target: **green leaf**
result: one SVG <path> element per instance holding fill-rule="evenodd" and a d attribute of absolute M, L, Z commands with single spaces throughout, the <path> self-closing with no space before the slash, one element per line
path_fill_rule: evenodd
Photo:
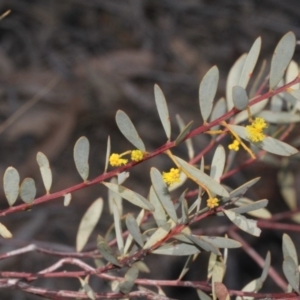
<path fill-rule="evenodd" d="M 72 194 L 70 193 L 68 193 L 64 195 L 64 206 L 68 206 L 70 203 L 72 198 Z"/>
<path fill-rule="evenodd" d="M 171 138 L 171 129 L 170 118 L 166 100 L 164 95 L 162 91 L 158 85 L 156 84 L 155 83 L 154 89 L 155 101 L 159 116 L 163 126 L 165 132 L 168 139 L 169 141 Z"/>
<path fill-rule="evenodd" d="M 106 155 L 105 164 L 104 173 L 108 172 L 107 171 L 107 170 L 109 163 L 109 159 L 111 152 L 111 143 L 110 136 L 108 136 L 107 143 Z"/>
<path fill-rule="evenodd" d="M 238 109 L 239 110 L 244 110 L 248 107 L 249 101 L 248 96 L 245 89 L 243 87 L 239 86 L 234 86 L 233 89 L 232 95 L 233 99 L 234 107 Z"/>
<path fill-rule="evenodd" d="M 120 255 L 121 254 L 123 254 L 124 248 L 124 243 L 122 233 L 120 218 L 120 213 L 117 206 L 113 200 L 113 208 L 114 224 L 116 236 L 117 242 L 118 247 Z"/>
<path fill-rule="evenodd" d="M 280 124 L 288 124 L 293 123 L 300 122 L 300 115 L 297 115 L 290 112 L 276 112 L 265 110 L 264 110 L 259 113 L 258 114 L 257 116 L 262 118 L 266 120 L 265 121 L 269 123 Z"/>
<path fill-rule="evenodd" d="M 161 202 L 158 198 L 155 191 L 154 190 L 153 186 L 151 186 L 149 196 L 149 200 L 152 205 L 153 205 L 154 209 L 153 213 L 152 213 L 156 223 L 158 227 L 159 227 L 167 223 L 167 217 L 164 209 Z"/>
<path fill-rule="evenodd" d="M 13 236 L 9 230 L 8 230 L 6 226 L 4 226 L 1 222 L 0 224 L 0 234 L 3 238 L 7 239 L 8 238 L 12 238 Z"/>
<path fill-rule="evenodd" d="M 142 234 L 141 234 L 139 226 L 136 220 L 133 216 L 132 214 L 128 214 L 126 218 L 126 225 L 128 229 L 129 232 L 136 242 L 142 247 L 143 247 L 144 243 L 143 241 Z"/>
<path fill-rule="evenodd" d="M 183 199 L 183 201 L 181 203 L 181 214 L 182 212 L 181 223 L 183 224 L 187 224 L 188 220 L 188 204 L 186 200 L 187 199 Z"/>
<path fill-rule="evenodd" d="M 206 251 L 211 252 L 217 255 L 220 255 L 220 253 L 218 249 L 213 245 L 209 242 L 208 242 L 204 239 L 201 238 L 203 237 L 199 237 L 194 235 L 188 235 L 183 233 L 184 236 L 186 237 L 193 243 L 197 246 L 205 250 Z"/>
<path fill-rule="evenodd" d="M 241 244 L 235 240 L 223 237 L 211 236 L 205 236 L 201 235 L 201 239 L 218 248 L 237 248 L 241 247 Z"/>
<path fill-rule="evenodd" d="M 114 255 L 112 250 L 105 240 L 102 236 L 98 235 L 97 240 L 97 246 L 99 251 L 104 258 L 109 262 L 117 266 L 120 266 L 120 264 L 115 255 Z"/>
<path fill-rule="evenodd" d="M 223 199 L 223 202 L 226 202 L 235 198 L 238 198 L 243 196 L 248 190 L 251 187 L 261 178 L 259 177 L 257 177 L 247 182 L 234 190 L 230 192 L 229 197 Z"/>
<path fill-rule="evenodd" d="M 214 121 L 225 114 L 227 109 L 226 104 L 225 97 L 224 99 L 223 97 L 219 99 L 213 107 L 210 119 L 211 122 Z M 220 125 L 216 125 L 216 126 L 211 127 L 211 130 L 218 130 L 220 127 Z"/>
<path fill-rule="evenodd" d="M 199 91 L 199 97 L 200 111 L 204 122 L 206 123 L 211 113 L 214 99 L 217 90 L 219 79 L 219 71 L 217 67 L 213 66 L 205 75 L 202 80 L 200 84 Z"/>
<path fill-rule="evenodd" d="M 263 283 L 266 279 L 268 275 L 269 270 L 271 263 L 271 258 L 270 251 L 268 251 L 266 257 L 262 273 L 260 278 L 259 279 L 261 283 L 262 286 Z"/>
<path fill-rule="evenodd" d="M 207 187 L 210 191 L 216 194 L 224 197 L 228 197 L 230 195 L 229 194 L 224 187 L 209 176 L 200 170 L 194 167 L 182 159 L 178 157 L 174 156 L 175 159 L 182 169 L 182 171 L 184 171 L 188 173 L 190 178 L 199 185 L 202 184 Z"/>
<path fill-rule="evenodd" d="M 113 214 L 113 206 L 116 205 L 117 205 L 118 209 L 120 213 L 120 215 L 123 215 L 123 205 L 122 196 L 121 196 L 110 189 L 108 191 L 108 201 L 110 214 Z M 112 177 L 110 182 L 114 184 L 118 184 L 117 181 L 118 180 L 114 177 Z"/>
<path fill-rule="evenodd" d="M 294 259 L 289 256 L 285 258 L 283 262 L 283 271 L 288 281 L 288 282 L 297 293 L 299 294 L 299 274 L 298 265 L 295 264 Z"/>
<path fill-rule="evenodd" d="M 146 199 L 142 196 L 137 193 L 123 186 L 113 183 L 102 182 L 102 184 L 106 186 L 106 187 L 122 197 L 123 198 L 135 205 L 148 210 L 153 211 L 154 209 L 153 205 Z"/>
<path fill-rule="evenodd" d="M 171 228 L 171 224 L 169 223 L 166 224 L 158 228 L 151 236 L 147 241 L 143 247 L 143 249 L 149 249 L 154 246 L 157 242 L 163 240 L 168 234 Z"/>
<path fill-rule="evenodd" d="M 288 144 L 273 138 L 269 136 L 266 136 L 262 142 L 260 142 L 252 143 L 258 147 L 270 153 L 271 153 L 283 156 L 289 156 L 298 153 L 297 149 L 289 145 Z M 245 129 L 243 126 L 233 125 L 229 125 L 231 129 L 243 139 L 247 141 L 251 142 L 249 138 L 248 138 L 246 134 Z"/>
<path fill-rule="evenodd" d="M 35 198 L 36 194 L 36 188 L 34 180 L 31 178 L 25 178 L 22 183 L 20 187 L 20 196 L 22 200 L 26 203 L 32 203 Z"/>
<path fill-rule="evenodd" d="M 3 186 L 4 192 L 10 206 L 14 204 L 17 199 L 19 193 L 19 189 L 20 177 L 18 171 L 14 168 L 12 167 L 8 167 L 5 172 L 4 174 L 3 181 Z"/>
<path fill-rule="evenodd" d="M 223 210 L 223 211 L 230 220 L 238 227 L 244 231 L 252 235 L 256 236 L 260 236 L 261 231 L 257 226 L 257 221 L 245 218 L 245 217 L 241 215 L 230 210 Z"/>
<path fill-rule="evenodd" d="M 214 179 L 216 182 L 220 182 L 220 179 L 223 173 L 225 164 L 226 156 L 224 147 L 222 145 L 218 145 L 216 149 L 212 160 L 210 173 L 210 177 Z"/>
<path fill-rule="evenodd" d="M 120 283 L 119 286 L 120 291 L 124 294 L 128 294 L 132 289 L 132 288 L 134 285 L 135 280 L 137 279 L 138 275 L 139 272 L 137 268 L 133 266 L 125 273 L 124 278 L 125 280 Z"/>
<path fill-rule="evenodd" d="M 262 208 L 268 205 L 268 200 L 266 199 L 255 201 L 243 197 L 234 202 L 234 204 L 239 207 L 238 208 L 230 209 L 238 213 L 243 214 L 241 213 L 246 213 L 254 217 L 259 218 L 266 219 L 270 219 L 272 216 L 270 212 L 266 209 Z"/>
<path fill-rule="evenodd" d="M 145 146 L 138 133 L 135 127 L 129 117 L 124 111 L 120 110 L 118 110 L 116 114 L 116 123 L 119 129 L 126 139 L 138 149 L 142 151 L 146 151 Z"/>
<path fill-rule="evenodd" d="M 232 91 L 233 87 L 239 84 L 239 79 L 240 81 L 242 71 L 247 57 L 247 54 L 243 54 L 243 55 L 239 57 L 230 70 L 228 76 L 226 86 L 226 98 L 227 106 L 228 110 L 231 110 L 234 106 L 233 102 Z"/>
<path fill-rule="evenodd" d="M 244 203 L 239 199 L 239 200 L 234 203 L 237 205 L 237 202 L 240 207 L 234 208 L 229 210 L 235 212 L 239 214 L 247 213 L 253 211 L 258 210 L 267 206 L 269 201 L 266 199 L 261 200 L 253 202 L 249 204 L 248 205 Z M 241 202 L 238 202 L 239 201 Z"/>
<path fill-rule="evenodd" d="M 164 255 L 179 256 L 184 256 L 196 254 L 200 253 L 200 249 L 194 245 L 190 244 L 182 243 L 178 243 L 172 242 L 174 243 L 165 244 L 158 248 L 152 251 L 151 253 L 156 254 Z"/>
<path fill-rule="evenodd" d="M 244 88 L 244 90 L 247 86 L 250 79 L 251 78 L 258 59 L 261 48 L 261 37 L 258 37 L 255 41 L 246 57 L 240 76 L 238 85 Z"/>
<path fill-rule="evenodd" d="M 271 61 L 270 78 L 270 88 L 272 89 L 276 87 L 276 86 L 283 77 L 285 71 L 291 60 L 295 50 L 296 42 L 296 38 L 293 32 L 289 32 L 283 36 L 279 42 L 276 47 Z"/>
<path fill-rule="evenodd" d="M 52 183 L 52 174 L 48 159 L 47 158 L 42 152 L 38 152 L 37 155 L 36 159 L 39 166 L 43 182 L 44 185 L 47 193 L 47 195 L 50 191 Z"/>
<path fill-rule="evenodd" d="M 299 67 L 297 63 L 293 60 L 292 59 L 287 68 L 285 79 L 286 84 L 287 83 L 291 82 L 296 79 L 299 73 Z M 300 84 L 299 83 L 289 87 L 295 90 L 299 90 L 300 86 Z"/>
<path fill-rule="evenodd" d="M 155 168 L 151 168 L 150 174 L 151 178 L 151 181 L 155 192 L 162 205 L 166 212 L 175 223 L 179 222 L 178 221 L 178 220 L 174 205 L 171 199 L 167 186 L 163 180 L 161 173 Z"/>
<path fill-rule="evenodd" d="M 189 133 L 192 127 L 193 123 L 193 121 L 191 121 L 183 128 L 182 128 L 180 133 L 177 138 L 176 137 L 175 144 L 176 146 L 181 143 L 184 139 Z"/>
<path fill-rule="evenodd" d="M 89 162 L 88 164 L 89 151 L 90 147 L 88 139 L 86 137 L 82 136 L 77 141 L 74 147 L 74 159 L 77 171 L 84 181 L 86 181 L 88 177 L 89 173 Z"/>
<path fill-rule="evenodd" d="M 296 248 L 292 240 L 289 235 L 285 234 L 283 234 L 282 246 L 283 256 L 285 260 L 287 257 L 291 257 L 294 261 L 296 266 L 297 265 L 298 267 L 298 260 Z"/>
<path fill-rule="evenodd" d="M 185 124 L 181 117 L 177 113 L 176 118 L 181 134 L 177 137 L 176 142 L 178 144 L 179 144 L 178 140 L 180 136 L 183 136 L 183 133 L 186 132 L 191 129 L 193 123 L 191 122 L 186 125 Z M 189 159 L 192 159 L 194 156 L 194 150 L 192 142 L 192 139 L 187 139 L 185 142 L 185 143 L 187 147 Z"/>
<path fill-rule="evenodd" d="M 129 234 L 126 241 L 124 249 L 124 253 L 125 255 L 127 254 L 129 249 L 131 245 L 133 240 L 133 236 L 130 234 Z M 138 227 L 140 226 L 143 219 L 145 215 L 145 211 L 146 210 L 142 209 L 136 219 L 136 223 Z M 142 239 L 142 245 L 144 245 L 144 241 Z M 128 229 L 128 226 L 127 227 Z M 140 232 L 140 229 L 139 230 Z"/>
<path fill-rule="evenodd" d="M 76 238 L 76 251 L 80 252 L 83 249 L 87 242 L 91 234 L 99 220 L 102 213 L 103 207 L 103 198 L 99 198 L 93 202 L 89 207 L 83 216 L 80 222 Z"/>

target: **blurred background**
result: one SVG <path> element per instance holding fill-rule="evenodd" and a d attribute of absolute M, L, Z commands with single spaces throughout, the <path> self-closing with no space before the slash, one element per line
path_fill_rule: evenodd
<path fill-rule="evenodd" d="M 113 152 L 122 152 L 132 148 L 119 132 L 114 120 L 116 111 L 121 108 L 130 116 L 150 152 L 166 141 L 154 104 L 153 85 L 158 82 L 164 92 L 169 105 L 175 137 L 178 132 L 175 115 L 179 113 L 186 123 L 193 119 L 196 126 L 201 124 L 198 101 L 198 88 L 201 79 L 211 66 L 218 65 L 220 72 L 220 80 L 217 98 L 224 96 L 226 79 L 230 68 L 239 56 L 248 51 L 257 37 L 262 36 L 262 49 L 260 60 L 267 58 L 269 62 L 274 49 L 282 35 L 291 30 L 300 37 L 300 8 L 297 1 L 267 0 L 263 1 L 205 0 L 51 0 L 1 0 L 0 5 L 0 15 L 10 8 L 11 13 L 0 22 L 0 178 L 9 165 L 17 168 L 22 178 L 33 177 L 36 182 L 39 196 L 43 195 L 44 190 L 35 158 L 38 151 L 42 151 L 49 158 L 54 176 L 52 192 L 69 187 L 80 182 L 73 160 L 73 145 L 80 136 L 85 135 L 91 142 L 90 167 L 90 179 L 100 175 L 104 168 L 107 137 L 111 136 Z M 63 199 L 57 199 L 48 204 L 34 207 L 32 211 L 9 215 L 1 220 L 15 235 L 11 241 L 0 239 L 1 253 L 32 243 L 59 250 L 74 251 L 77 229 L 83 213 L 94 199 L 100 196 L 106 199 L 107 191 L 99 185 L 74 193 L 70 207 L 63 207 Z M 272 213 L 287 210 L 276 183 L 277 169 L 262 163 L 258 163 L 242 171 L 238 176 L 227 181 L 233 188 L 263 173 L 264 177 L 248 196 L 255 200 L 265 198 L 271 199 L 269 208 Z M 251 280 L 258 277 L 261 271 L 252 260 L 241 251 L 233 250 L 233 260 L 230 256 L 226 282 L 230 289 L 238 289 Z M 0 261 L 1 270 L 36 272 L 54 263 L 57 258 L 35 253 Z M 166 170 L 172 165 L 163 156 L 132 169 L 127 185 L 146 197 L 149 185 L 149 167 L 154 164 L 161 170 Z M 260 238 L 245 237 L 264 258 L 268 249 L 272 250 L 273 264 L 281 270 L 281 232 L 265 230 Z M 172 258 L 161 263 L 151 262 L 150 267 L 154 279 L 176 279 L 184 264 L 184 259 Z M 79 280 L 40 280 L 34 284 L 53 289 L 79 289 Z M 189 280 L 206 280 L 207 256 L 203 255 L 185 278 Z M 92 249 L 95 245 L 96 233 L 105 232 L 113 219 L 105 214 L 86 249 Z M 0 290 L 0 294 L 9 299 L 41 299 L 18 291 Z M 194 290 L 164 289 L 170 297 L 184 299 L 178 292 L 183 293 L 191 299 L 196 296 Z M 210 137 L 200 136 L 194 140 L 196 154 L 207 145 Z M 0 185 L 0 208 L 5 209 L 8 205 Z M 272 291 L 279 290 L 271 280 L 266 285 Z M 176 153 L 186 157 L 184 146 Z M 98 285 L 93 286 L 97 292 L 106 287 Z M 239 153 L 238 162 L 242 162 L 246 156 Z M 295 60 L 299 57 L 300 50 L 296 49 Z M 31 106 L 25 112 L 24 105 Z M 129 204 L 127 212 L 133 209 Z"/>

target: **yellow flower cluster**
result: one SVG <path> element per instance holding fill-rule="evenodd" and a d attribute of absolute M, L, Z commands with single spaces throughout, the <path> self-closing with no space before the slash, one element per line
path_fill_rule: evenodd
<path fill-rule="evenodd" d="M 114 153 L 110 155 L 109 162 L 111 166 L 119 166 L 127 164 L 128 160 L 129 159 L 121 159 L 122 155 Z"/>
<path fill-rule="evenodd" d="M 220 206 L 219 205 L 219 200 L 216 198 L 209 198 L 207 201 L 207 207 L 212 209 L 212 208 Z"/>
<path fill-rule="evenodd" d="M 131 151 L 131 159 L 132 161 L 136 161 L 137 162 L 142 160 L 144 156 L 144 153 L 140 150 L 135 150 Z"/>
<path fill-rule="evenodd" d="M 240 142 L 236 139 L 232 142 L 232 143 L 228 145 L 228 148 L 231 150 L 238 151 L 239 149 Z"/>
<path fill-rule="evenodd" d="M 263 134 L 263 129 L 267 128 L 267 125 L 264 119 L 262 118 L 257 117 L 252 123 L 251 125 L 246 126 L 246 133 L 248 138 L 253 142 L 262 142 L 265 137 L 264 132 Z"/>
<path fill-rule="evenodd" d="M 163 179 L 166 184 L 170 185 L 177 182 L 180 182 L 180 170 L 177 168 L 171 168 L 169 172 L 163 172 Z"/>
<path fill-rule="evenodd" d="M 110 165 L 115 167 L 127 164 L 128 163 L 128 159 L 121 158 L 124 156 L 128 154 L 131 154 L 131 160 L 137 162 L 142 160 L 144 156 L 145 153 L 140 150 L 133 150 L 131 151 L 127 151 L 121 154 L 118 154 L 114 153 L 110 155 L 109 161 Z"/>

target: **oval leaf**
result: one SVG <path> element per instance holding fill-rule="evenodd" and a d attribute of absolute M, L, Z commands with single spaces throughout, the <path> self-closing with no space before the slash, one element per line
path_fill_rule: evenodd
<path fill-rule="evenodd" d="M 150 174 L 153 187 L 157 196 L 160 201 L 166 212 L 176 224 L 178 220 L 174 205 L 172 201 L 167 187 L 164 181 L 163 180 L 161 173 L 155 168 L 151 168 Z"/>
<path fill-rule="evenodd" d="M 239 57 L 230 70 L 228 76 L 226 84 L 226 95 L 227 109 L 230 110 L 234 107 L 232 95 L 232 90 L 234 86 L 238 85 L 240 78 L 241 73 L 247 57 L 247 54 L 243 54 L 243 55 Z"/>
<path fill-rule="evenodd" d="M 223 237 L 209 236 L 205 236 L 201 235 L 200 238 L 205 241 L 218 248 L 237 248 L 241 247 L 241 244 L 237 241 L 227 238 Z"/>
<path fill-rule="evenodd" d="M 186 172 L 191 179 L 198 184 L 200 183 L 201 184 L 205 186 L 212 192 L 216 194 L 224 197 L 228 197 L 230 195 L 229 194 L 223 186 L 217 182 L 212 178 L 200 170 L 194 167 L 185 161 L 178 157 L 174 156 L 177 162 L 180 166 L 183 172 Z"/>
<path fill-rule="evenodd" d="M 230 211 L 233 211 L 240 214 L 246 213 L 257 210 L 263 208 L 267 206 L 269 201 L 266 199 L 261 200 L 253 202 L 247 205 L 245 202 L 240 201 L 240 198 L 239 200 L 235 202 L 235 204 L 241 206 L 236 208 L 230 209 Z"/>
<path fill-rule="evenodd" d="M 36 195 L 36 188 L 34 180 L 31 178 L 25 178 L 22 183 L 20 187 L 20 196 L 22 200 L 26 203 L 32 203 Z"/>
<path fill-rule="evenodd" d="M 72 198 L 72 194 L 71 193 L 67 193 L 64 197 L 64 206 L 68 206 L 70 203 Z"/>
<path fill-rule="evenodd" d="M 277 45 L 274 52 L 271 63 L 270 76 L 270 89 L 274 89 L 283 77 L 284 73 L 290 62 L 294 53 L 296 44 L 296 38 L 293 32 L 289 32 L 283 36 Z"/>
<path fill-rule="evenodd" d="M 119 212 L 117 204 L 113 201 L 113 207 L 114 224 L 116 236 L 119 253 L 122 255 L 124 250 L 124 243 L 122 233 L 121 223 L 120 216 L 120 212 Z"/>
<path fill-rule="evenodd" d="M 293 123 L 300 122 L 300 116 L 292 113 L 290 112 L 276 112 L 264 110 L 257 114 L 257 116 L 262 118 L 266 120 L 265 121 L 269 123 L 282 124 L 288 124 Z"/>
<path fill-rule="evenodd" d="M 89 151 L 90 147 L 89 142 L 87 138 L 83 136 L 78 139 L 74 147 L 74 159 L 77 170 L 80 175 L 84 181 L 86 181 L 88 177 L 89 173 L 89 162 L 88 164 Z"/>
<path fill-rule="evenodd" d="M 205 250 L 206 251 L 214 253 L 216 255 L 220 255 L 220 253 L 217 247 L 216 247 L 209 242 L 206 241 L 206 240 L 196 236 L 192 235 L 188 235 L 183 233 L 185 237 L 186 237 L 193 243 L 199 247 Z"/>
<path fill-rule="evenodd" d="M 292 240 L 289 235 L 285 234 L 283 234 L 282 242 L 282 246 L 283 256 L 285 260 L 287 257 L 291 257 L 294 261 L 296 266 L 297 264 L 298 266 L 298 260 L 296 248 Z"/>
<path fill-rule="evenodd" d="M 107 171 L 107 170 L 109 163 L 109 159 L 111 152 L 111 143 L 110 136 L 108 136 L 107 143 L 106 155 L 105 164 L 104 173 L 108 172 Z"/>
<path fill-rule="evenodd" d="M 227 109 L 226 105 L 225 98 L 220 98 L 217 102 L 213 107 L 213 108 L 210 119 L 211 122 L 214 121 L 225 114 Z M 220 125 L 216 125 L 216 126 L 211 127 L 211 130 L 218 130 L 220 127 Z"/>
<path fill-rule="evenodd" d="M 222 145 L 218 145 L 214 154 L 211 165 L 210 177 L 217 181 L 218 182 L 220 182 L 220 179 L 223 173 L 225 164 L 226 156 L 224 147 Z"/>
<path fill-rule="evenodd" d="M 200 249 L 194 245 L 190 244 L 180 243 L 172 243 L 170 244 L 165 244 L 151 252 L 151 253 L 156 254 L 164 255 L 179 256 L 184 256 L 191 255 L 195 254 L 200 253 Z"/>
<path fill-rule="evenodd" d="M 176 137 L 175 144 L 176 146 L 182 142 L 188 134 L 190 131 L 193 124 L 193 121 L 191 121 L 182 129 L 181 130 L 181 131 L 177 138 Z"/>
<path fill-rule="evenodd" d="M 181 117 L 177 114 L 176 117 L 177 122 L 180 130 L 181 132 L 179 136 L 178 136 L 176 140 L 176 144 L 179 144 L 180 138 L 182 135 L 183 137 L 182 133 L 184 133 L 191 129 L 193 123 L 191 122 L 186 125 L 185 124 Z M 192 142 L 192 139 L 189 139 L 185 140 L 185 141 L 188 152 L 188 155 L 191 160 L 194 156 L 194 150 Z"/>
<path fill-rule="evenodd" d="M 210 114 L 211 114 L 214 98 L 216 94 L 217 89 L 219 80 L 219 71 L 217 67 L 213 66 L 205 75 L 202 80 L 200 84 L 199 91 L 199 97 L 200 111 L 205 124 L 208 119 Z"/>
<path fill-rule="evenodd" d="M 246 213 L 252 216 L 257 218 L 268 219 L 272 217 L 272 215 L 268 210 L 264 209 L 268 204 L 268 200 L 266 199 L 255 201 L 255 202 L 249 199 L 243 197 L 234 202 L 234 204 L 239 207 L 237 208 L 231 209 L 231 210 L 241 214 Z"/>
<path fill-rule="evenodd" d="M 20 177 L 18 172 L 15 168 L 11 167 L 8 167 L 5 172 L 4 174 L 3 181 L 3 186 L 4 192 L 10 206 L 12 206 L 15 202 L 17 198 L 19 193 L 19 189 Z"/>
<path fill-rule="evenodd" d="M 167 236 L 169 232 L 171 227 L 170 223 L 168 223 L 164 225 L 156 230 L 147 241 L 145 245 L 144 244 L 143 249 L 149 249 L 154 246 L 158 242 L 162 240 Z"/>
<path fill-rule="evenodd" d="M 238 227 L 244 231 L 252 235 L 256 236 L 260 236 L 261 231 L 257 226 L 257 221 L 248 219 L 241 215 L 229 210 L 223 210 L 223 211 L 228 218 Z"/>
<path fill-rule="evenodd" d="M 297 266 L 292 258 L 288 256 L 288 257 L 285 258 L 283 262 L 283 271 L 288 281 L 288 282 L 297 293 L 299 294 L 299 273 L 298 266 Z"/>
<path fill-rule="evenodd" d="M 82 250 L 86 244 L 91 234 L 99 220 L 102 213 L 103 207 L 103 198 L 99 198 L 93 202 L 89 207 L 83 216 L 79 225 L 79 228 L 77 233 L 76 242 L 76 249 L 78 252 L 82 251 Z"/>
<path fill-rule="evenodd" d="M 102 236 L 98 235 L 97 240 L 97 246 L 99 251 L 104 258 L 108 261 L 117 266 L 120 266 L 120 264 L 118 260 L 115 255 L 114 255 L 112 250 L 105 240 Z"/>
<path fill-rule="evenodd" d="M 243 110 L 247 108 L 249 103 L 248 95 L 247 95 L 246 91 L 243 87 L 239 86 L 235 86 L 234 85 L 232 94 L 234 106 L 239 110 Z"/>
<path fill-rule="evenodd" d="M 249 81 L 252 76 L 252 74 L 257 62 L 261 47 L 261 37 L 258 37 L 255 41 L 246 57 L 245 62 L 242 69 L 238 85 L 244 88 L 245 89 L 246 88 Z"/>
<path fill-rule="evenodd" d="M 125 187 L 114 183 L 110 183 L 105 182 L 101 183 L 103 184 L 108 188 L 128 201 L 135 205 L 148 210 L 153 211 L 154 209 L 153 205 L 146 199 L 144 197 Z"/>
<path fill-rule="evenodd" d="M 164 95 L 162 91 L 158 85 L 156 84 L 155 83 L 154 89 L 155 101 L 159 116 L 166 134 L 166 135 L 169 141 L 171 137 L 171 129 L 170 118 L 166 100 Z"/>
<path fill-rule="evenodd" d="M 152 205 L 153 205 L 154 209 L 153 213 L 152 213 L 156 223 L 158 227 L 159 227 L 167 223 L 167 217 L 164 209 L 154 190 L 153 186 L 151 186 L 149 196 L 149 200 Z"/>
<path fill-rule="evenodd" d="M 52 183 L 52 174 L 48 159 L 47 158 L 42 152 L 38 152 L 36 158 L 37 162 L 39 166 L 43 182 L 44 185 L 47 193 L 47 195 L 50 191 Z"/>
<path fill-rule="evenodd" d="M 128 214 L 126 218 L 126 225 L 128 229 L 129 232 L 137 243 L 138 243 L 142 248 L 144 244 L 141 232 L 140 233 L 140 229 L 136 220 L 133 216 L 132 214 Z"/>
<path fill-rule="evenodd" d="M 135 127 L 129 117 L 124 111 L 120 110 L 118 110 L 116 114 L 116 123 L 118 127 L 121 132 L 129 142 L 133 144 L 136 148 L 142 151 L 146 151 L 145 146 L 138 133 Z"/>
<path fill-rule="evenodd" d="M 128 294 L 131 290 L 134 285 L 135 281 L 137 278 L 139 273 L 137 268 L 135 267 L 131 267 L 126 273 L 124 277 L 126 279 L 120 283 L 119 286 L 120 291 L 124 294 Z"/>
<path fill-rule="evenodd" d="M 13 236 L 9 230 L 8 230 L 6 226 L 4 226 L 1 222 L 0 224 L 0 235 L 4 238 L 12 238 Z"/>
<path fill-rule="evenodd" d="M 130 247 L 132 243 L 133 237 L 131 234 L 129 234 L 126 241 L 124 249 L 124 252 L 125 256 L 127 254 Z M 146 210 L 142 209 L 137 217 L 135 221 L 138 227 L 139 227 L 143 219 L 145 214 L 145 211 Z M 142 239 L 142 245 L 144 245 L 144 241 Z"/>

